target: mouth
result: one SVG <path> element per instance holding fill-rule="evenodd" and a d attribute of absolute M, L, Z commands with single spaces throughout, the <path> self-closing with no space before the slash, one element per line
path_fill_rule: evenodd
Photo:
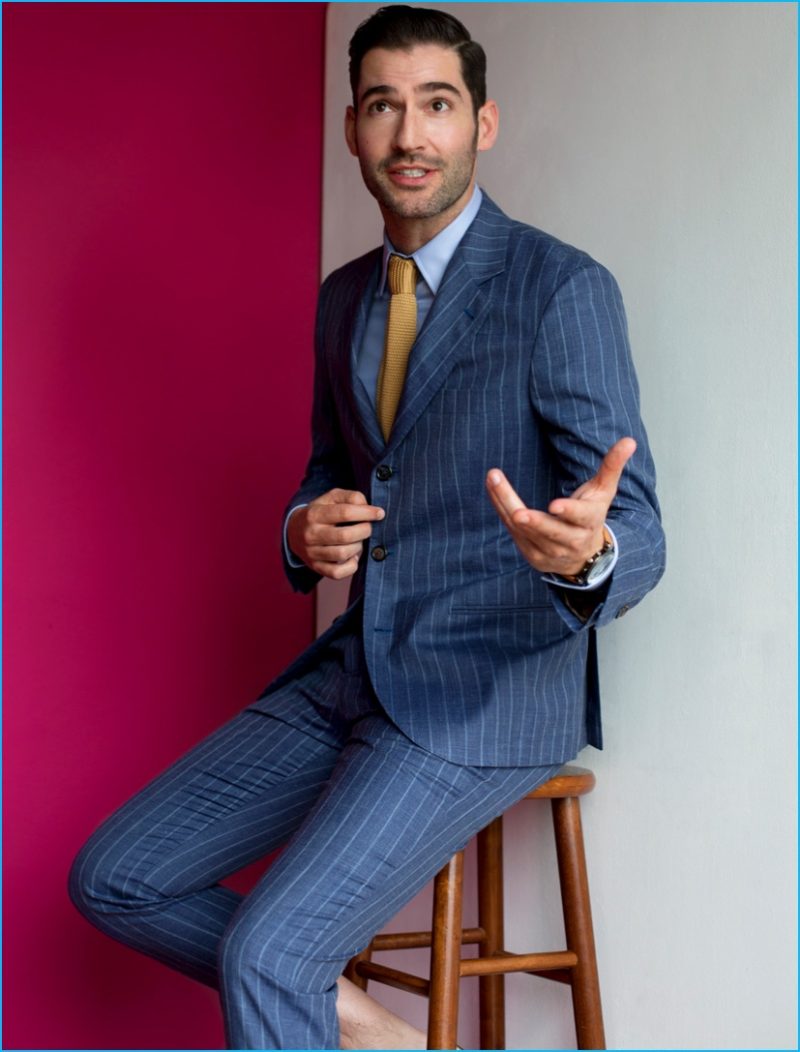
<path fill-rule="evenodd" d="M 416 165 L 394 165 L 386 169 L 389 179 L 398 186 L 411 187 L 416 187 L 424 185 L 435 175 L 436 170 Z"/>

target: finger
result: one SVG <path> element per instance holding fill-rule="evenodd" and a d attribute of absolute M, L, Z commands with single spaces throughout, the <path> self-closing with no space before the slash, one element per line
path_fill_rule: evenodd
<path fill-rule="evenodd" d="M 510 516 L 503 505 L 493 491 L 487 487 L 489 497 L 501 521 L 509 531 L 513 531 L 514 527 Z"/>
<path fill-rule="evenodd" d="M 609 495 L 609 503 L 616 492 L 622 472 L 626 464 L 637 448 L 635 440 L 630 437 L 624 437 L 614 444 L 606 454 L 594 478 L 596 487 Z"/>
<path fill-rule="evenodd" d="M 495 495 L 493 489 L 487 485 L 487 490 L 489 498 L 495 509 L 500 519 L 509 530 L 514 529 L 510 518 L 503 506 Z"/>
<path fill-rule="evenodd" d="M 583 549 L 594 530 L 580 525 L 574 525 L 541 511 L 527 510 L 513 514 L 512 521 L 513 527 L 525 541 L 547 554 L 560 556 L 569 554 Z"/>
<path fill-rule="evenodd" d="M 594 530 L 603 523 L 605 516 L 605 503 L 572 497 L 570 498 L 557 498 L 548 505 L 548 513 L 559 521 L 571 526 L 583 527 L 589 530 Z"/>
<path fill-rule="evenodd" d="M 308 548 L 309 556 L 316 561 L 338 564 L 344 563 L 353 558 L 358 558 L 361 554 L 363 545 L 359 543 L 346 545 L 316 545 Z"/>
<path fill-rule="evenodd" d="M 306 536 L 306 543 L 310 545 L 331 546 L 344 546 L 353 544 L 367 539 L 372 534 L 372 527 L 370 523 L 359 523 L 354 525 L 320 524 L 314 524 L 310 526 Z"/>
<path fill-rule="evenodd" d="M 321 575 L 331 579 L 338 580 L 344 579 L 354 574 L 358 568 L 358 561 L 355 557 L 344 563 L 316 562 L 311 562 L 311 568 Z"/>
<path fill-rule="evenodd" d="M 525 509 L 526 506 L 506 478 L 503 472 L 493 467 L 487 474 L 486 481 L 487 490 L 494 505 L 504 518 L 509 526 L 511 517 L 515 511 Z"/>
<path fill-rule="evenodd" d="M 335 488 L 317 497 L 315 503 L 330 504 L 348 503 L 351 504 L 367 504 L 367 498 L 362 492 L 346 490 L 341 488 Z"/>
<path fill-rule="evenodd" d="M 340 523 L 353 523 L 375 521 L 383 519 L 385 515 L 385 510 L 376 506 L 341 503 L 312 503 L 309 507 L 309 520 L 314 523 L 334 525 Z"/>

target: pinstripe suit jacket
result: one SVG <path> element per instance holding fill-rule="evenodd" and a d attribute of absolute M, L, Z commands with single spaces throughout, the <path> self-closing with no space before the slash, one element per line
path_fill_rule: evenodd
<path fill-rule="evenodd" d="M 485 195 L 482 206 L 455 253 L 411 353 L 405 387 L 388 445 L 384 442 L 372 405 L 355 377 L 356 358 L 379 273 L 381 252 L 377 249 L 337 270 L 323 283 L 318 304 L 312 452 L 305 477 L 288 506 L 309 501 L 334 487 L 358 489 L 387 512 L 367 543 L 370 556 L 378 545 L 388 553 L 381 561 L 365 555 L 352 582 L 349 609 L 329 631 L 360 630 L 372 685 L 385 710 L 408 736 L 427 749 L 454 762 L 476 765 L 537 765 L 570 759 L 585 743 L 602 746 L 594 630 L 637 604 L 663 573 L 665 549 L 654 485 L 654 469 L 638 406 L 638 387 L 630 355 L 622 299 L 612 275 L 586 254 L 507 216 Z M 585 624 L 565 608 L 560 593 L 525 562 L 485 494 L 484 479 L 488 468 L 501 466 L 527 505 L 543 509 L 554 496 L 566 496 L 595 473 L 605 452 L 622 435 L 634 435 L 639 447 L 625 470 L 608 518 L 619 542 L 620 557 L 604 596 Z M 266 708 L 270 692 L 312 663 L 325 635 L 304 652 L 261 696 Z M 308 592 L 319 579 L 314 572 L 285 565 L 294 588 Z"/>

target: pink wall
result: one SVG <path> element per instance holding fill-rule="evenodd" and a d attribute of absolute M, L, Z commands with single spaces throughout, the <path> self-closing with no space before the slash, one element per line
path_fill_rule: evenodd
<path fill-rule="evenodd" d="M 4 43 L 5 755 L 5 1048 L 221 1048 L 222 1031 L 215 993 L 113 942 L 82 919 L 66 896 L 67 871 L 77 848 L 106 815 L 198 739 L 248 703 L 312 634 L 311 600 L 291 594 L 278 561 L 280 512 L 298 479 L 306 456 L 313 311 L 318 280 L 324 4 L 11 4 L 3 6 Z M 258 866 L 230 880 L 242 890 L 251 885 Z"/>

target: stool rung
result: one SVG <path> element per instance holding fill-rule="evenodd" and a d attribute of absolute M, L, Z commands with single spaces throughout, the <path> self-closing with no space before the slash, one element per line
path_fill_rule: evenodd
<path fill-rule="evenodd" d="M 545 970 L 530 969 L 526 974 L 543 978 L 571 986 L 573 982 L 572 968 L 556 969 L 549 968 Z M 507 951 L 499 950 L 495 952 L 494 956 L 515 956 Z"/>
<path fill-rule="evenodd" d="M 386 950 L 420 948 L 431 947 L 432 939 L 430 931 L 424 932 L 406 932 L 388 933 L 375 936 L 370 945 L 371 952 Z M 485 940 L 486 936 L 485 930 L 479 926 L 462 930 L 462 944 L 470 944 L 479 943 Z"/>
<path fill-rule="evenodd" d="M 552 952 L 529 954 L 515 954 L 503 951 L 490 957 L 462 960 L 460 964 L 460 973 L 462 977 L 478 975 L 487 975 L 512 972 L 526 972 L 530 971 L 543 972 L 573 968 L 577 963 L 577 955 L 571 951 Z"/>
<path fill-rule="evenodd" d="M 391 968 L 374 962 L 361 961 L 356 964 L 356 970 L 359 976 L 408 992 L 428 997 L 430 993 L 430 981 L 410 973 Z"/>

